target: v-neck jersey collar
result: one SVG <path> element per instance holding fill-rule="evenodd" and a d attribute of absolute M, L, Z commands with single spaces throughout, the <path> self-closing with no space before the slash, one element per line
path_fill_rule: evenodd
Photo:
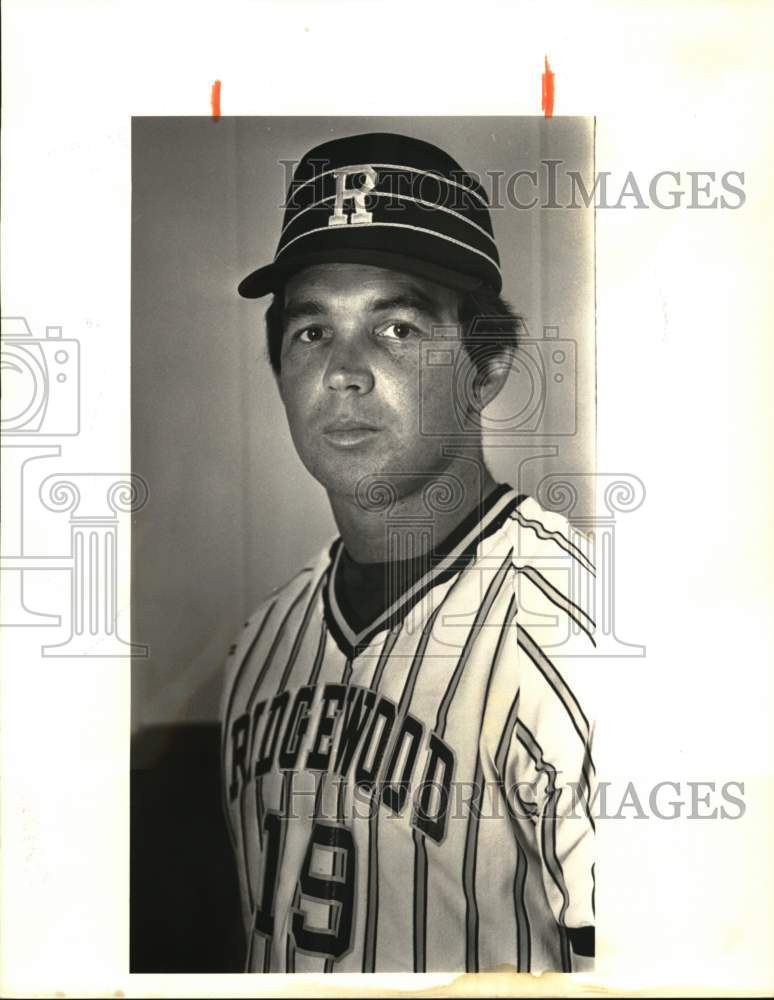
<path fill-rule="evenodd" d="M 363 651 L 378 633 L 399 623 L 418 602 L 434 587 L 448 580 L 471 562 L 481 541 L 498 530 L 510 515 L 525 499 L 525 495 L 518 495 L 509 484 L 499 484 L 454 530 L 432 553 L 429 559 L 430 568 L 414 581 L 367 627 L 358 633 L 348 621 L 336 596 L 336 579 L 344 549 L 341 538 L 336 539 L 330 549 L 328 566 L 322 588 L 326 624 L 340 649 L 347 657 L 353 658 Z"/>

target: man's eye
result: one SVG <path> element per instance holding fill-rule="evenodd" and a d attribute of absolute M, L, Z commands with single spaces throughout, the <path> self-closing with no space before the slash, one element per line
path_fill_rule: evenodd
<path fill-rule="evenodd" d="M 376 332 L 378 336 L 388 339 L 403 340 L 407 339 L 415 332 L 415 328 L 410 324 L 402 322 L 392 322 L 379 328 Z"/>
<path fill-rule="evenodd" d="M 312 343 L 322 340 L 324 336 L 324 329 L 319 326 L 313 326 L 301 330 L 297 335 L 297 339 L 304 343 Z"/>

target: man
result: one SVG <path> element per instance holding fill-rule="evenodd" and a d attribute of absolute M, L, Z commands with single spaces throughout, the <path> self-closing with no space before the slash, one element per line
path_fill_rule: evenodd
<path fill-rule="evenodd" d="M 593 623 L 581 605 L 593 589 L 589 544 L 562 519 L 493 479 L 483 460 L 479 416 L 504 385 L 520 322 L 502 299 L 499 261 L 484 191 L 443 150 L 408 137 L 371 133 L 332 141 L 309 152 L 295 170 L 275 260 L 246 277 L 238 289 L 246 297 L 275 296 L 267 314 L 268 352 L 298 455 L 327 491 L 340 536 L 254 612 L 229 657 L 223 703 L 224 800 L 239 871 L 247 945 L 246 970 L 271 972 L 476 971 L 507 964 L 521 971 L 588 969 L 593 950 L 594 890 L 591 730 L 575 692 L 593 648 Z"/>

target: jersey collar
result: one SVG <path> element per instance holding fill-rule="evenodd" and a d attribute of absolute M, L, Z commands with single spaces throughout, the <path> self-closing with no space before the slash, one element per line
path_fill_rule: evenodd
<path fill-rule="evenodd" d="M 500 484 L 486 498 L 480 506 L 472 511 L 431 555 L 429 570 L 412 584 L 365 630 L 358 632 L 349 624 L 336 597 L 335 582 L 343 550 L 342 538 L 336 539 L 330 550 L 330 559 L 323 585 L 324 611 L 327 625 L 341 651 L 349 658 L 359 655 L 379 632 L 395 626 L 433 587 L 449 579 L 472 561 L 482 540 L 499 529 L 513 511 L 526 499 L 507 484 Z"/>

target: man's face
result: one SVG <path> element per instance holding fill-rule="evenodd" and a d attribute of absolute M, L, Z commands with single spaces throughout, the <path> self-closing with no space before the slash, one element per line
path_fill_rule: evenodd
<path fill-rule="evenodd" d="M 458 327 L 459 293 L 421 278 L 368 265 L 320 263 L 292 276 L 285 289 L 284 329 L 278 382 L 294 444 L 308 471 L 332 494 L 353 496 L 358 482 L 369 475 L 389 480 L 402 496 L 426 482 L 427 475 L 443 471 L 452 461 L 441 453 L 444 440 L 461 432 L 454 406 L 454 365 L 422 366 L 423 346 L 439 325 Z M 443 341 L 443 351 L 451 351 L 455 360 L 463 347 L 459 336 Z"/>

